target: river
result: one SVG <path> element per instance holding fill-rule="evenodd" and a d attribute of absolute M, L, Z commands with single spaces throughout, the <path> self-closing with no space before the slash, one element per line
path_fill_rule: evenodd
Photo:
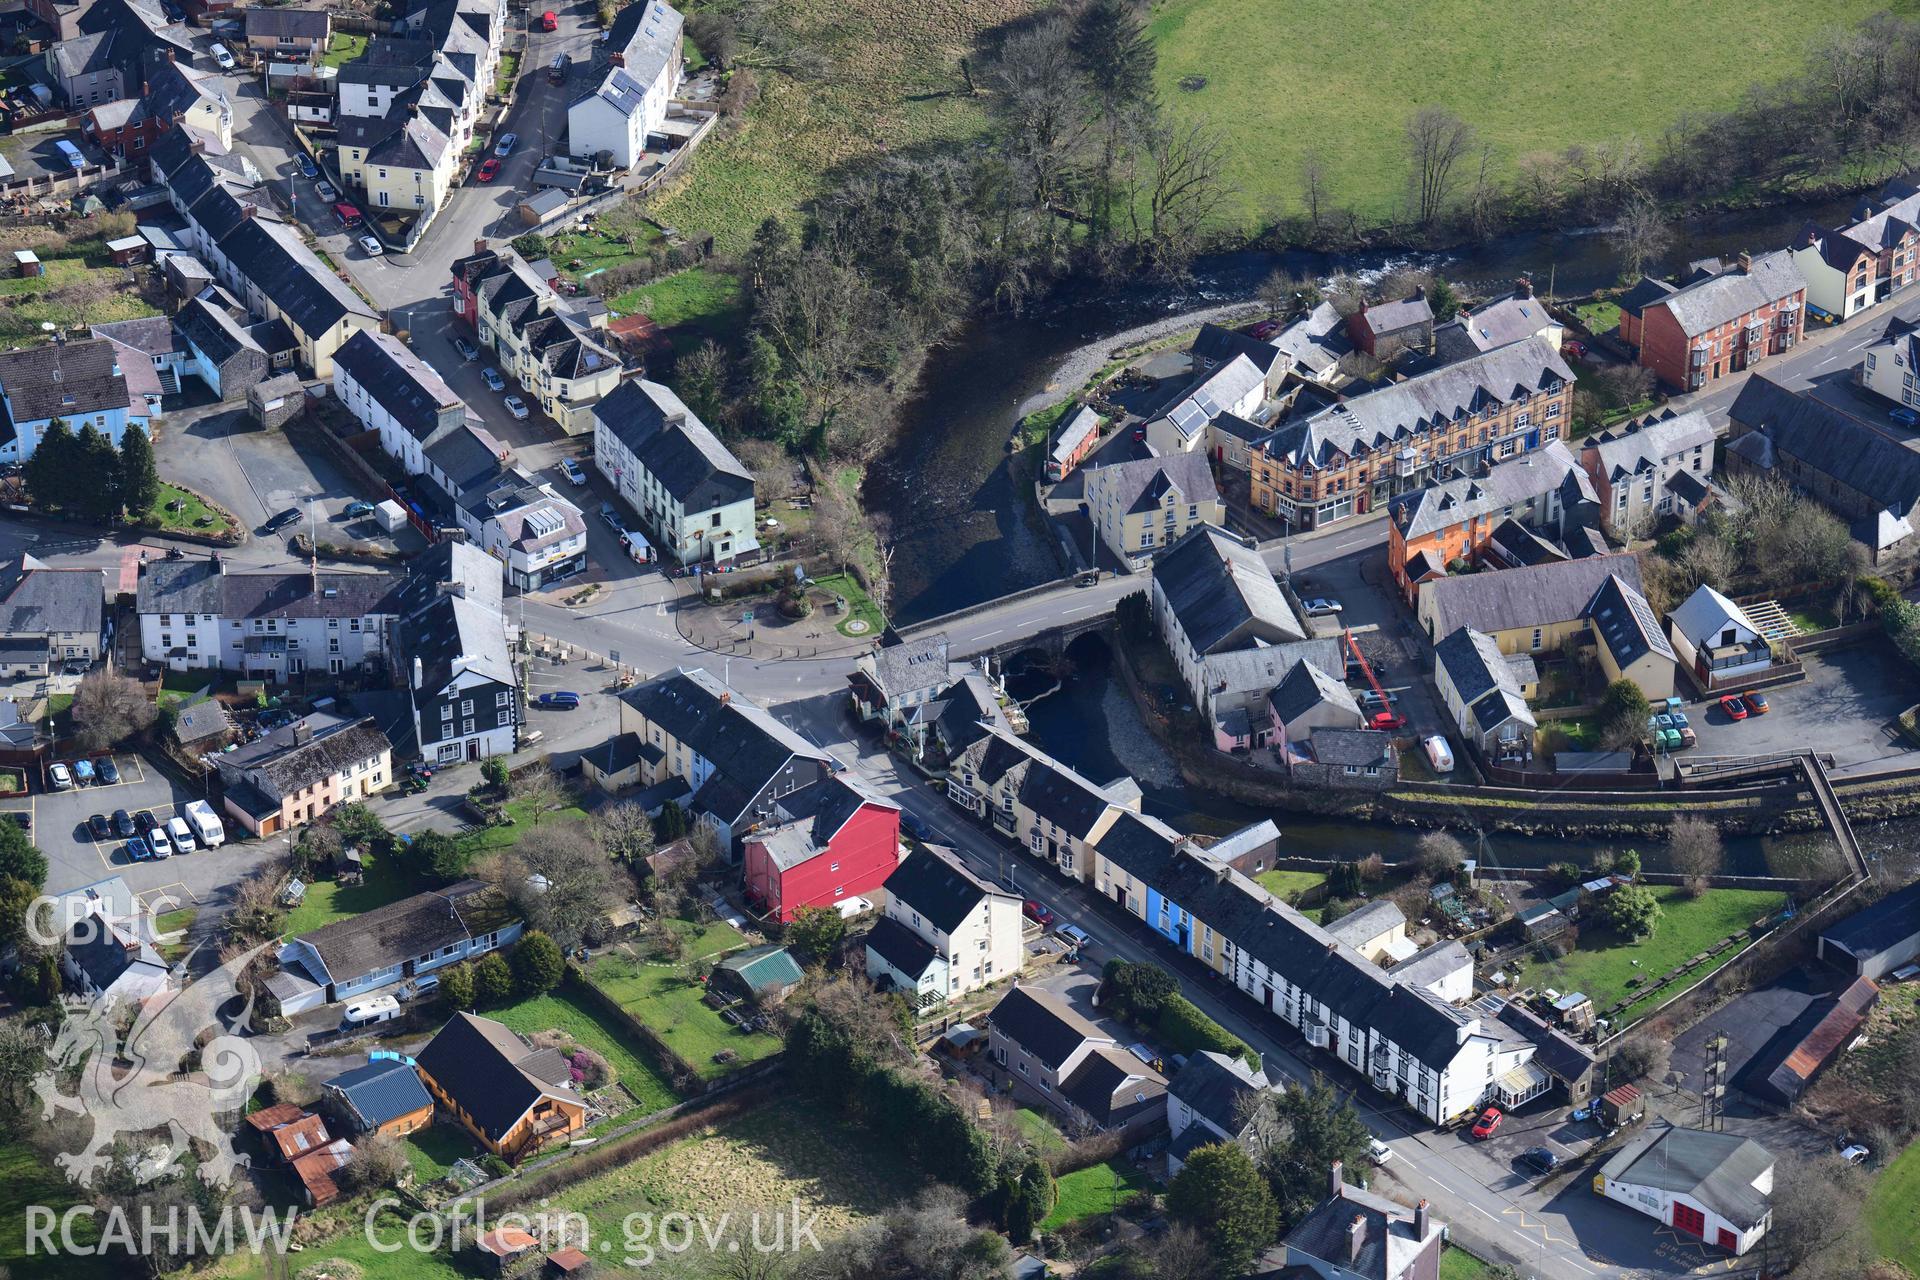
<path fill-rule="evenodd" d="M 1472 249 L 1437 253 L 1378 252 L 1354 254 L 1240 252 L 1204 257 L 1186 286 L 1145 285 L 1096 298 L 1074 298 L 1024 318 L 988 315 L 970 323 L 930 356 L 917 395 L 904 405 L 896 443 L 869 470 L 864 497 L 870 508 L 889 512 L 899 536 L 892 565 L 895 622 L 907 623 L 967 606 L 1055 577 L 1062 571 L 1051 533 L 1020 486 L 1003 446 L 1019 406 L 1040 390 L 1065 356 L 1082 345 L 1156 318 L 1250 296 L 1276 266 L 1318 280 L 1343 271 L 1365 276 L 1407 264 L 1438 270 L 1471 293 L 1498 292 L 1523 273 L 1560 296 L 1578 296 L 1615 283 L 1619 267 L 1609 239 L 1599 230 L 1515 234 Z M 1677 269 L 1692 258 L 1783 246 L 1805 222 L 1840 219 L 1854 203 L 1849 199 L 1722 215 L 1678 228 L 1669 266 Z"/>

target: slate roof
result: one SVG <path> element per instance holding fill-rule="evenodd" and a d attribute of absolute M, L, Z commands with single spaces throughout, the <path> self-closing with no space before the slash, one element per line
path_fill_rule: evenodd
<path fill-rule="evenodd" d="M 1010 723 L 991 686 L 980 672 L 970 669 L 943 693 L 944 705 L 936 721 L 936 732 L 947 745 L 950 755 L 956 756 L 986 733 L 983 721 L 1003 729 L 1009 728 Z"/>
<path fill-rule="evenodd" d="M 1599 640 L 1609 650 L 1618 666 L 1625 668 L 1649 653 L 1670 662 L 1675 660 L 1675 654 L 1650 604 L 1640 592 L 1627 585 L 1616 575 L 1609 575 L 1596 592 L 1584 612 Z"/>
<path fill-rule="evenodd" d="M 597 428 L 611 433 L 690 515 L 753 497 L 753 476 L 669 387 L 642 379 L 631 379 L 620 384 L 593 407 Z"/>
<path fill-rule="evenodd" d="M 1565 504 L 1597 501 L 1590 479 L 1565 444 L 1557 439 L 1538 451 L 1497 464 L 1480 476 L 1459 477 L 1390 499 L 1389 516 L 1404 538 L 1409 540 L 1528 503 L 1560 489 Z"/>
<path fill-rule="evenodd" d="M 1434 315 L 1424 294 L 1417 293 L 1405 299 L 1382 302 L 1366 307 L 1359 317 L 1366 328 L 1376 335 L 1390 334 L 1420 325 L 1433 323 Z"/>
<path fill-rule="evenodd" d="M 432 1099 L 413 1068 L 395 1059 L 382 1059 L 349 1071 L 326 1082 L 324 1088 L 340 1097 L 355 1113 L 364 1129 L 370 1130 L 433 1105 Z"/>
<path fill-rule="evenodd" d="M 1292 361 L 1295 369 L 1310 377 L 1322 374 L 1353 350 L 1344 322 L 1331 302 L 1322 301 L 1308 314 L 1284 329 L 1271 340 L 1271 345 Z"/>
<path fill-rule="evenodd" d="M 938 632 L 906 642 L 889 628 L 882 643 L 865 655 L 871 660 L 873 678 L 882 693 L 891 699 L 947 685 L 948 681 L 948 638 L 944 632 Z"/>
<path fill-rule="evenodd" d="M 1217 368 L 1197 370 L 1191 382 L 1173 394 L 1158 409 L 1143 415 L 1150 419 L 1167 419 L 1183 439 L 1190 439 L 1252 391 L 1265 385 L 1263 366 L 1243 353 L 1237 353 Z"/>
<path fill-rule="evenodd" d="M 1502 519 L 1488 538 L 1488 550 L 1492 557 L 1510 567 L 1524 567 L 1566 560 L 1570 558 L 1562 547 L 1527 528 L 1514 518 Z M 1435 564 L 1432 558 L 1426 560 L 1422 574 L 1416 575 L 1411 557 L 1406 567 L 1409 579 L 1417 584 L 1425 573 L 1443 567 Z M 1423 550 L 1417 556 L 1426 557 L 1428 553 Z"/>
<path fill-rule="evenodd" d="M 1920 934 L 1920 882 L 1915 882 L 1850 915 L 1822 932 L 1821 940 L 1841 948 L 1858 959 L 1868 959 Z"/>
<path fill-rule="evenodd" d="M 1412 1259 L 1426 1243 L 1414 1235 L 1415 1211 L 1353 1186 L 1344 1186 L 1340 1195 L 1321 1202 L 1283 1238 L 1289 1253 L 1298 1252 L 1341 1268 L 1343 1273 L 1367 1280 L 1403 1280 Z M 1358 1257 L 1351 1256 L 1350 1233 L 1355 1218 L 1364 1220 L 1363 1242 Z M 1429 1236 L 1437 1235 L 1443 1227 L 1437 1219 L 1429 1219 Z"/>
<path fill-rule="evenodd" d="M 1388 767 L 1394 759 L 1393 735 L 1389 732 L 1355 728 L 1321 727 L 1313 730 L 1307 744 L 1313 758 L 1323 764 L 1362 767 L 1370 766 Z"/>
<path fill-rule="evenodd" d="M 983 901 L 991 897 L 1016 898 L 972 872 L 954 853 L 938 846 L 923 845 L 905 857 L 881 886 L 891 898 L 916 913 L 933 928 L 951 935 Z"/>
<path fill-rule="evenodd" d="M 1088 840 L 1101 817 L 1114 802 L 1103 790 L 1076 772 L 1045 755 L 1037 755 L 1021 780 L 1017 799 L 1043 820 L 1051 822 L 1076 838 Z"/>
<path fill-rule="evenodd" d="M 298 38 L 323 39 L 331 32 L 330 16 L 324 9 L 268 8 L 250 6 L 245 10 L 246 34 L 250 39 L 256 36 L 277 38 L 284 35 Z"/>
<path fill-rule="evenodd" d="M 1470 710 L 1483 733 L 1491 731 L 1509 720 L 1517 720 L 1531 727 L 1535 722 L 1526 705 L 1517 681 L 1494 640 L 1488 635 L 1462 626 L 1447 635 L 1435 646 L 1436 663 L 1445 669 L 1463 705 Z"/>
<path fill-rule="evenodd" d="M 1099 856 L 1135 879 L 1153 885 L 1163 883 L 1179 855 L 1181 837 L 1162 821 L 1149 815 L 1124 811 L 1100 838 L 1096 846 Z"/>
<path fill-rule="evenodd" d="M 232 726 L 224 705 L 210 698 L 179 707 L 176 713 L 174 732 L 176 739 L 183 745 L 189 745 L 231 731 Z"/>
<path fill-rule="evenodd" d="M 1591 1073 L 1596 1061 L 1595 1055 L 1576 1041 L 1554 1028 L 1516 1001 L 1508 1001 L 1498 1014 L 1501 1022 L 1518 1032 L 1535 1045 L 1534 1061 L 1562 1081 L 1569 1082 L 1583 1080 Z"/>
<path fill-rule="evenodd" d="M 1085 482 L 1090 498 L 1097 492 L 1111 495 L 1121 511 L 1128 514 L 1158 509 L 1163 496 L 1171 489 L 1180 495 L 1179 500 L 1188 504 L 1217 502 L 1219 497 L 1205 451 L 1196 451 L 1135 460 L 1087 469 Z"/>
<path fill-rule="evenodd" d="M 1112 1040 L 1093 1023 L 1075 1010 L 1064 998 L 1048 990 L 1016 982 L 987 1015 L 987 1023 L 1055 1072 L 1088 1040 L 1111 1045 Z"/>
<path fill-rule="evenodd" d="M 931 944 L 890 916 L 881 918 L 866 936 L 865 945 L 875 952 L 893 968 L 916 982 L 940 959 L 940 955 Z"/>
<path fill-rule="evenodd" d="M 94 336 L 112 339 L 151 356 L 168 356 L 180 351 L 173 320 L 169 317 L 162 315 L 91 325 L 90 330 Z"/>
<path fill-rule="evenodd" d="M 583 1102 L 571 1089 L 559 1087 L 545 1073 L 548 1065 L 535 1060 L 552 1051 L 533 1051 L 516 1034 L 498 1022 L 466 1013 L 456 1013 L 417 1056 L 419 1067 L 464 1108 L 481 1132 L 497 1142 L 544 1096 L 577 1103 Z"/>
<path fill-rule="evenodd" d="M 1208 322 L 1203 324 L 1189 350 L 1197 368 L 1203 368 L 1209 361 L 1214 366 L 1229 364 L 1237 356 L 1245 356 L 1263 375 L 1267 375 L 1283 354 L 1276 346 L 1240 331 Z"/>
<path fill-rule="evenodd" d="M 371 717 L 318 733 L 302 744 L 295 738 L 295 729 L 307 722 L 286 726 L 235 752 L 220 756 L 218 763 L 223 773 L 247 773 L 257 786 L 263 778 L 271 787 L 270 794 L 284 798 L 346 772 L 353 766 L 391 751 L 391 743 Z"/>
<path fill-rule="evenodd" d="M 85 637 L 99 637 L 103 627 L 105 582 L 103 571 L 90 569 L 50 569 L 32 555 L 26 555 L 0 566 L 0 634 L 11 636 L 38 636 L 69 632 Z"/>
<path fill-rule="evenodd" d="M 0 352 L 0 393 L 4 393 L 6 406 L 16 427 L 57 417 L 71 418 L 93 413 L 128 409 L 129 392 L 114 343 L 102 337 L 81 340 L 48 342 L 16 351 Z"/>
<path fill-rule="evenodd" d="M 444 411 L 465 405 L 439 374 L 393 336 L 364 329 L 352 335 L 335 353 L 334 360 L 415 439 L 426 440 L 440 425 Z"/>
<path fill-rule="evenodd" d="M 1525 294 L 1510 293 L 1458 313 L 1454 319 L 1438 326 L 1435 331 L 1435 347 L 1443 358 L 1460 358 L 1531 337 L 1556 324 L 1544 303 L 1529 292 Z"/>
<path fill-rule="evenodd" d="M 1356 728 L 1361 720 L 1359 707 L 1351 691 L 1341 682 L 1322 670 L 1311 661 L 1303 661 L 1294 665 L 1269 695 L 1269 705 L 1279 723 L 1290 724 L 1317 706 L 1328 705 L 1349 713 Z"/>
<path fill-rule="evenodd" d="M 1166 1079 L 1128 1049 L 1102 1046 L 1091 1052 L 1059 1086 L 1060 1093 L 1089 1115 L 1095 1123 L 1104 1126 L 1124 1120 L 1144 1106 L 1163 1096 L 1166 1088 Z"/>
<path fill-rule="evenodd" d="M 1677 633 L 1688 638 L 1696 647 L 1729 626 L 1757 635 L 1758 629 L 1741 607 L 1708 584 L 1702 583 L 1689 598 L 1669 614 L 1669 621 Z"/>
<path fill-rule="evenodd" d="M 677 48 L 685 20 L 678 10 L 661 0 L 643 0 L 629 5 L 618 12 L 609 33 L 608 46 L 622 51 L 626 73 L 638 83 L 649 85 L 663 75 L 677 75 Z"/>
<path fill-rule="evenodd" d="M 326 968 L 331 981 L 341 984 L 501 926 L 512 918 L 499 891 L 476 880 L 463 880 L 445 888 L 416 894 L 319 928 L 296 939 L 315 950 Z"/>
<path fill-rule="evenodd" d="M 1280 427 L 1263 448 L 1295 467 L 1318 467 L 1359 452 L 1396 448 L 1402 441 L 1442 424 L 1450 424 L 1484 408 L 1492 408 L 1573 382 L 1573 372 L 1549 341 L 1535 337 L 1462 360 L 1341 402 Z"/>
<path fill-rule="evenodd" d="M 1327 925 L 1328 933 L 1340 943 L 1358 948 L 1360 944 L 1392 929 L 1406 924 L 1406 916 L 1391 899 L 1379 899 Z"/>
<path fill-rule="evenodd" d="M 1761 1224 L 1769 1210 L 1768 1199 L 1751 1184 L 1774 1165 L 1774 1158 L 1760 1144 L 1734 1134 L 1665 1126 L 1652 1128 L 1619 1151 L 1602 1166 L 1601 1173 L 1606 1179 L 1634 1186 L 1645 1186 L 1685 1194 L 1744 1230 Z"/>
<path fill-rule="evenodd" d="M 1824 1002 L 1824 1011 L 1807 1033 L 1791 1046 L 1756 1091 L 1767 1094 L 1791 1106 L 1844 1046 L 1850 1043 L 1878 999 L 1879 989 L 1870 979 L 1858 977 L 1834 997 Z"/>
<path fill-rule="evenodd" d="M 1752 258 L 1750 271 L 1737 268 L 1688 284 L 1649 306 L 1663 308 L 1673 317 L 1685 335 L 1694 338 L 1743 315 L 1805 290 L 1804 278 L 1787 250 L 1779 250 Z"/>
<path fill-rule="evenodd" d="M 359 57 L 339 68 L 338 83 L 406 88 L 418 83 L 432 64 L 435 50 L 429 41 L 376 36 Z"/>
<path fill-rule="evenodd" d="M 1595 450 L 1600 473 L 1616 483 L 1624 478 L 1654 471 L 1663 460 L 1676 457 L 1694 448 L 1702 448 L 1710 454 L 1716 435 L 1713 425 L 1703 410 L 1691 409 L 1681 413 L 1668 410 L 1662 414 L 1632 421 L 1616 431 L 1605 431 L 1587 440 L 1582 447 Z"/>
<path fill-rule="evenodd" d="M 827 850 L 832 840 L 863 806 L 870 805 L 897 812 L 899 805 L 881 797 L 863 782 L 847 774 L 833 774 L 779 798 L 778 806 L 786 815 L 786 820 L 757 832 L 752 839 L 764 845 L 776 868 L 786 872 Z"/>
<path fill-rule="evenodd" d="M 1640 591 L 1642 582 L 1637 556 L 1622 553 L 1448 577 L 1425 584 L 1419 590 L 1432 596 L 1426 610 L 1434 625 L 1434 634 L 1444 636 L 1463 627 L 1488 633 L 1578 619 L 1606 577 L 1617 574 L 1625 584 Z"/>
<path fill-rule="evenodd" d="M 1250 1067 L 1242 1060 L 1204 1049 L 1193 1054 L 1168 1083 L 1167 1092 L 1227 1134 L 1237 1134 L 1243 1125 L 1246 1111 L 1269 1086 L 1265 1074 Z"/>
<path fill-rule="evenodd" d="M 143 614 L 208 613 L 225 619 L 362 617 L 397 613 L 405 580 L 402 574 L 331 571 L 223 572 L 226 563 L 190 558 L 176 561 L 150 561 L 142 568 L 137 590 L 137 611 Z"/>
<path fill-rule="evenodd" d="M 1102 420 L 1099 414 L 1085 404 L 1081 404 L 1070 414 L 1065 416 L 1057 427 L 1049 453 L 1049 459 L 1062 464 L 1091 436 L 1098 432 Z"/>
<path fill-rule="evenodd" d="M 681 668 L 630 688 L 620 696 L 627 705 L 710 762 L 716 771 L 695 799 L 729 822 L 793 759 L 825 763 L 823 754 L 784 724 L 741 695 L 728 690 L 704 670 Z"/>
<path fill-rule="evenodd" d="M 1901 517 L 1909 514 L 1920 499 L 1920 452 L 1901 444 L 1823 402 L 1786 388 L 1760 372 L 1746 380 L 1728 411 L 1729 420 L 1765 436 L 1776 451 L 1783 452 L 1810 469 L 1830 477 Z M 1744 435 L 1728 446 L 1738 451 L 1753 447 Z"/>
<path fill-rule="evenodd" d="M 278 307 L 286 319 L 311 337 L 323 334 L 350 314 L 374 321 L 378 315 L 308 248 L 296 232 L 271 219 L 255 217 L 243 220 L 231 233 L 219 238 L 220 247 L 235 267 Z"/>
<path fill-rule="evenodd" d="M 1269 643 L 1306 639 L 1306 631 L 1287 602 L 1266 563 L 1255 549 L 1209 524 L 1194 528 L 1153 560 L 1152 578 L 1194 650 L 1201 656 L 1227 648 L 1247 647 L 1257 641 Z"/>
<path fill-rule="evenodd" d="M 251 351 L 265 357 L 265 351 L 225 308 L 198 297 L 189 300 L 181 309 L 174 321 L 181 337 L 216 366 L 222 365 L 242 351 Z"/>

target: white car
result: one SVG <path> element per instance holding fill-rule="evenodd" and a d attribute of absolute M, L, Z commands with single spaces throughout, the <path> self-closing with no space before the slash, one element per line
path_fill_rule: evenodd
<path fill-rule="evenodd" d="M 560 463 L 560 468 L 570 483 L 575 486 L 584 486 L 588 483 L 587 476 L 576 460 L 569 458 L 563 458 Z"/>
<path fill-rule="evenodd" d="M 146 838 L 153 855 L 157 859 L 169 859 L 174 851 L 167 833 L 163 827 L 157 826 L 147 832 Z"/>
<path fill-rule="evenodd" d="M 384 256 L 384 248 L 380 241 L 371 235 L 364 235 L 359 238 L 358 243 L 368 256 Z"/>
<path fill-rule="evenodd" d="M 1311 617 L 1337 615 L 1343 612 L 1343 606 L 1337 599 L 1317 597 L 1303 601 L 1303 606 L 1307 615 Z"/>
<path fill-rule="evenodd" d="M 223 70 L 234 70 L 236 62 L 229 50 L 223 44 L 215 42 L 209 46 L 209 52 L 219 67 Z"/>
<path fill-rule="evenodd" d="M 510 395 L 505 398 L 504 404 L 511 415 L 517 420 L 526 420 L 530 415 L 530 410 L 527 404 L 517 395 Z"/>
<path fill-rule="evenodd" d="M 191 828 L 182 817 L 176 816 L 167 821 L 166 828 L 171 842 L 178 853 L 185 854 L 193 851 L 198 847 Z"/>
<path fill-rule="evenodd" d="M 63 790 L 72 789 L 74 784 L 71 772 L 64 763 L 54 763 L 50 768 L 49 772 L 52 784 L 55 790 Z"/>
<path fill-rule="evenodd" d="M 1388 1145 L 1376 1138 L 1369 1141 L 1368 1153 L 1370 1161 L 1376 1166 L 1384 1165 L 1394 1157 L 1394 1153 Z"/>
<path fill-rule="evenodd" d="M 1869 1148 L 1856 1142 L 1843 1148 L 1839 1152 L 1839 1157 L 1847 1163 L 1854 1164 L 1864 1161 L 1871 1153 Z"/>

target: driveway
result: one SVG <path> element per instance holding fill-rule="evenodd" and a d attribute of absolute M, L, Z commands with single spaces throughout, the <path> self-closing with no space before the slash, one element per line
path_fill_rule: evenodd
<path fill-rule="evenodd" d="M 1885 762 L 1912 752 L 1898 731 L 1897 716 L 1920 699 L 1920 678 L 1883 638 L 1876 636 L 1864 643 L 1805 659 L 1806 680 L 1765 690 L 1769 713 L 1733 722 L 1715 701 L 1690 705 L 1686 711 L 1699 740 L 1695 752 L 1708 755 L 1761 754 L 1810 750 L 1833 755 L 1838 770 Z"/>

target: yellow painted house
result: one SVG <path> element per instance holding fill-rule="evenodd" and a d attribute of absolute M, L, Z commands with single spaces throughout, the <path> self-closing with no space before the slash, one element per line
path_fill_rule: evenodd
<path fill-rule="evenodd" d="M 1096 868 L 1094 849 L 1124 813 L 1138 812 L 1142 798 L 1137 784 L 1125 778 L 1103 788 L 1006 731 L 994 728 L 964 750 L 950 770 L 946 795 L 958 805 L 990 821 L 997 830 L 1019 842 L 1032 855 L 1053 862 L 1063 873 L 1092 884 Z"/>
<path fill-rule="evenodd" d="M 1158 551 L 1173 544 L 1193 528 L 1205 523 L 1225 528 L 1225 512 L 1205 452 L 1166 455 L 1082 469 L 1089 516 L 1099 536 L 1116 556 L 1136 567 L 1143 565 Z"/>

